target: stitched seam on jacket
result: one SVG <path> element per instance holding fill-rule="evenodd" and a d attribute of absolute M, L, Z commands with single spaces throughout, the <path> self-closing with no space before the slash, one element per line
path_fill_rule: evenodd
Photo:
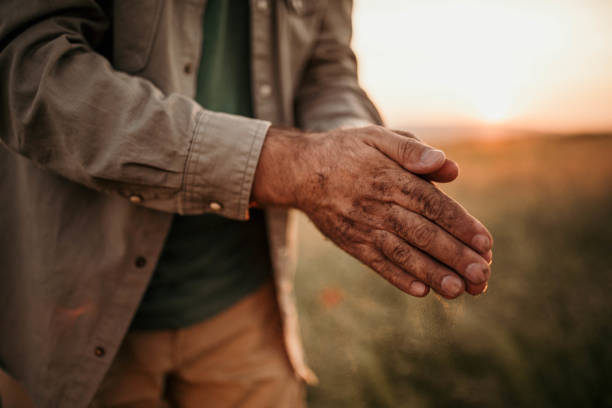
<path fill-rule="evenodd" d="M 140 56 L 137 63 L 132 67 L 130 71 L 135 73 L 144 70 L 149 63 L 154 42 L 155 39 L 159 31 L 158 27 L 161 20 L 162 11 L 164 6 L 164 1 L 158 0 L 156 6 L 155 4 L 154 19 L 151 27 L 149 30 L 146 40 L 146 44 L 144 48 L 144 52 Z"/>
<path fill-rule="evenodd" d="M 184 166 L 181 183 L 180 190 L 184 194 L 179 194 L 179 201 L 178 205 L 179 213 L 184 213 L 188 208 L 192 192 L 187 188 L 190 184 L 188 179 L 190 175 L 189 172 L 194 154 L 193 149 L 199 133 L 199 130 L 204 120 L 204 111 L 198 111 L 195 120 L 195 124 L 189 144 L 187 152 L 187 155 Z"/>
<path fill-rule="evenodd" d="M 209 112 L 204 112 L 196 133 L 192 150 L 192 154 L 196 159 L 191 161 L 190 169 L 188 171 L 186 176 L 190 178 L 187 184 L 187 188 L 189 188 L 190 194 L 190 198 L 188 202 L 189 205 L 188 210 L 193 211 L 202 207 L 202 195 L 203 191 L 206 187 L 206 184 L 202 185 L 198 185 L 197 182 L 198 176 L 202 173 L 198 170 L 202 165 L 202 139 L 204 136 L 204 129 L 206 128 L 206 124 L 211 120 L 212 114 Z M 207 179 L 204 179 L 204 183 L 206 183 Z"/>

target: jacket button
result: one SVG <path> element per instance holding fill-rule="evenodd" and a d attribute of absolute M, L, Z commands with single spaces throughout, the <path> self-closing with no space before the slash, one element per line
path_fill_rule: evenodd
<path fill-rule="evenodd" d="M 129 196 L 129 201 L 132 203 L 137 204 L 142 202 L 143 201 L 143 197 L 141 195 L 135 194 L 133 194 Z"/>
<path fill-rule="evenodd" d="M 192 70 L 193 72 L 193 67 L 191 63 L 186 63 L 184 67 L 184 70 L 185 74 L 191 74 Z"/>
<path fill-rule="evenodd" d="M 296 12 L 300 13 L 303 11 L 304 5 L 303 0 L 292 0 L 291 3 L 291 4 Z"/>
<path fill-rule="evenodd" d="M 270 95 L 272 91 L 271 86 L 267 84 L 264 84 L 259 87 L 259 92 L 261 96 L 266 97 Z"/>
<path fill-rule="evenodd" d="M 213 211 L 219 211 L 222 209 L 222 205 L 218 202 L 214 201 L 209 203 L 209 208 Z"/>
<path fill-rule="evenodd" d="M 139 268 L 141 268 L 145 266 L 147 262 L 146 258 L 140 256 L 135 259 L 135 266 Z"/>
<path fill-rule="evenodd" d="M 256 5 L 257 9 L 264 12 L 268 10 L 268 0 L 258 0 L 256 3 Z"/>
<path fill-rule="evenodd" d="M 95 348 L 94 352 L 95 356 L 99 357 L 103 357 L 105 354 L 105 349 L 102 347 L 99 346 Z"/>

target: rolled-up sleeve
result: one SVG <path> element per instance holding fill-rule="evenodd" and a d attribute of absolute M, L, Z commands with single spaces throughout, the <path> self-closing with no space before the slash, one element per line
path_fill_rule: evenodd
<path fill-rule="evenodd" d="M 197 116 L 196 125 L 185 167 L 183 188 L 178 213 L 195 214 L 202 212 L 202 204 L 208 210 L 216 212 L 229 218 L 240 219 L 248 218 L 249 200 L 255 172 L 262 146 L 270 124 L 268 121 L 256 120 L 228 114 L 205 111 L 200 111 Z"/>

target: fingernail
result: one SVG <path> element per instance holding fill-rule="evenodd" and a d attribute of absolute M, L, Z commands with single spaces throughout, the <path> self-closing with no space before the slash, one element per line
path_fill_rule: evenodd
<path fill-rule="evenodd" d="M 486 253 L 487 251 L 491 250 L 491 243 L 488 237 L 482 234 L 478 234 L 473 238 L 472 243 L 473 247 L 482 253 Z"/>
<path fill-rule="evenodd" d="M 492 250 L 490 250 L 485 254 L 483 256 L 484 258 L 488 263 L 490 265 L 492 264 L 492 260 L 493 256 Z"/>
<path fill-rule="evenodd" d="M 463 288 L 462 281 L 457 277 L 452 275 L 448 275 L 442 279 L 441 284 L 442 289 L 450 296 L 455 296 L 459 295 Z"/>
<path fill-rule="evenodd" d="M 485 284 L 485 286 L 482 292 L 480 293 L 482 294 L 486 293 L 488 289 L 488 284 L 489 283 Z"/>
<path fill-rule="evenodd" d="M 427 289 L 427 286 L 423 283 L 419 281 L 415 281 L 411 283 L 410 288 L 410 293 L 413 295 L 418 296 L 422 296 L 426 293 Z"/>
<path fill-rule="evenodd" d="M 475 284 L 481 284 L 486 280 L 486 276 L 488 267 L 480 263 L 472 263 L 467 266 L 465 270 L 465 275 L 467 279 L 471 282 Z"/>
<path fill-rule="evenodd" d="M 421 158 L 421 163 L 425 166 L 431 166 L 435 164 L 440 163 L 445 159 L 445 154 L 441 150 L 435 149 L 427 149 L 422 153 Z"/>

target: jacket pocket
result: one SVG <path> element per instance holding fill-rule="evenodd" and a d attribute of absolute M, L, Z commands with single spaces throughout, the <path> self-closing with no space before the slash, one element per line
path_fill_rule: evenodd
<path fill-rule="evenodd" d="M 132 73 L 140 71 L 147 65 L 160 19 L 164 0 L 121 0 L 114 2 L 113 15 L 113 62 L 116 69 Z"/>

